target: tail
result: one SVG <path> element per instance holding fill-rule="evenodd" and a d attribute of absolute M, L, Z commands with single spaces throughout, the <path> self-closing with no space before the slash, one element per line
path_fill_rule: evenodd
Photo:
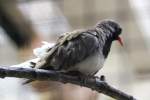
<path fill-rule="evenodd" d="M 31 80 L 27 80 L 21 84 L 25 85 L 34 81 L 35 80 L 29 79 Z"/>

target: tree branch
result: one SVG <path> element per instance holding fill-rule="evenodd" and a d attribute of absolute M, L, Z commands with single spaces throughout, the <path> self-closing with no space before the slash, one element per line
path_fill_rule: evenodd
<path fill-rule="evenodd" d="M 28 79 L 41 80 L 47 80 L 58 81 L 64 83 L 70 83 L 86 87 L 91 88 L 91 89 L 109 96 L 118 100 L 137 100 L 134 97 L 127 94 L 110 86 L 109 84 L 104 81 L 103 81 L 98 78 L 93 78 L 95 77 L 86 79 L 85 78 L 86 82 L 85 81 L 81 81 L 81 79 L 77 76 L 72 76 L 58 72 L 54 71 L 51 71 L 39 69 L 27 68 L 11 67 L 1 67 L 0 65 L 0 76 L 1 78 L 10 77 L 24 78 Z"/>

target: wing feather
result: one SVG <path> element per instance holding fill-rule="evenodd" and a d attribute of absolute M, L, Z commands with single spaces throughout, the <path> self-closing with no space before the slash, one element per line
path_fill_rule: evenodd
<path fill-rule="evenodd" d="M 47 57 L 45 57 L 46 62 L 49 62 L 44 64 L 47 64 L 47 66 L 45 65 L 40 66 L 39 68 L 48 69 L 49 66 L 53 67 L 53 69 L 58 70 L 67 70 L 72 67 L 76 64 L 80 62 L 85 59 L 97 50 L 98 50 L 99 47 L 98 38 L 91 32 L 81 30 L 79 31 L 74 31 L 69 33 L 65 33 L 65 35 L 61 36 L 58 40 L 55 46 L 50 49 L 48 54 Z"/>

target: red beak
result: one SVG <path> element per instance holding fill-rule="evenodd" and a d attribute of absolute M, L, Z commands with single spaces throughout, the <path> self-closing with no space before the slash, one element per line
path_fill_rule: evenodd
<path fill-rule="evenodd" d="M 123 44 L 122 40 L 118 35 L 118 38 L 117 39 L 121 46 L 123 46 Z"/>

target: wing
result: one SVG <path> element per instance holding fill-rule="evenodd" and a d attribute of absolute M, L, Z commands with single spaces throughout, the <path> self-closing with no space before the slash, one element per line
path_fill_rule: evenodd
<path fill-rule="evenodd" d="M 81 30 L 79 31 L 75 31 L 67 33 L 59 37 L 56 44 L 48 50 L 43 53 L 45 54 L 39 57 L 43 57 L 41 59 L 37 64 L 36 62 L 35 68 L 45 69 L 66 70 L 70 69 L 72 67 L 76 64 L 82 61 L 92 54 L 97 51 L 99 47 L 99 43 L 98 38 L 95 32 L 93 31 L 87 31 Z M 28 80 L 23 83 L 24 84 L 26 84 L 31 82 L 35 80 Z"/>
<path fill-rule="evenodd" d="M 82 30 L 78 31 L 74 31 L 69 33 L 65 33 L 64 35 L 59 38 L 55 46 L 49 50 L 49 54 L 46 59 L 47 64 L 38 68 L 44 69 L 48 69 L 52 67 L 56 70 L 62 70 L 60 69 L 67 70 L 69 68 L 82 61 L 92 54 L 97 50 L 98 50 L 99 46 L 99 42 L 97 36 L 90 31 L 85 31 Z"/>

